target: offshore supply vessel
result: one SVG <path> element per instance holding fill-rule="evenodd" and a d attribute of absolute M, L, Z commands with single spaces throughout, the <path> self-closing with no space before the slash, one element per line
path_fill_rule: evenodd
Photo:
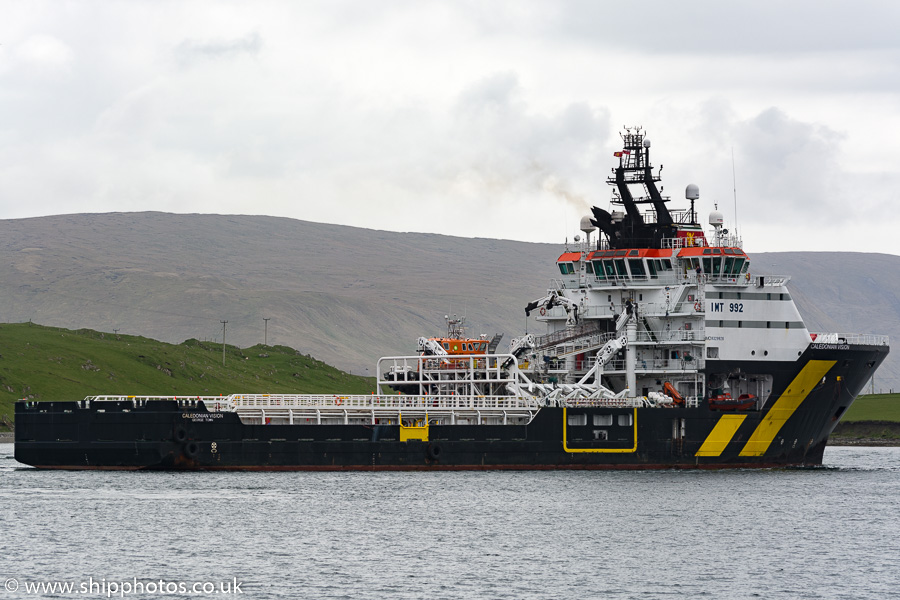
<path fill-rule="evenodd" d="M 623 148 L 607 182 L 613 186 L 612 211 L 596 208 L 580 222 L 584 235 L 557 258 L 558 274 L 545 294 L 524 307 L 546 326 L 546 334 L 514 338 L 507 353 L 496 353 L 497 343 L 451 331 L 447 338 L 420 338 L 416 355 L 380 358 L 377 367 L 377 391 L 370 395 L 293 395 L 237 394 L 225 397 L 164 397 L 96 396 L 74 401 L 16 403 L 15 456 L 19 462 L 43 468 L 76 469 L 370 470 L 719 468 L 820 465 L 829 434 L 889 352 L 887 336 L 809 332 L 792 299 L 787 277 L 756 275 L 738 237 L 726 229 L 720 212 L 712 211 L 708 236 L 694 212 L 699 188 L 687 186 L 688 209 L 670 209 L 650 163 L 650 142 L 639 127 L 622 133 Z"/>

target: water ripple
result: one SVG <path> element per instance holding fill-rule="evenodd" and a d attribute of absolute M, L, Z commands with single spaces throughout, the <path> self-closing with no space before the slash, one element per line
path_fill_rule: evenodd
<path fill-rule="evenodd" d="M 247 598 L 309 597 L 333 599 L 434 598 L 643 598 L 696 597 L 729 598 L 883 598 L 893 593 L 900 562 L 900 448 L 828 448 L 825 468 L 756 471 L 348 473 L 141 473 L 36 471 L 11 462 L 12 444 L 0 445 L 0 572 L 23 580 L 152 579 L 199 581 L 242 580 Z"/>

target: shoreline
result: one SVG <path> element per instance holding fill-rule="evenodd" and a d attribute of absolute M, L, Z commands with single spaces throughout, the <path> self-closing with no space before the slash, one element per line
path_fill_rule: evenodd
<path fill-rule="evenodd" d="M 858 438 L 849 438 L 839 437 L 837 438 L 829 438 L 827 446 L 845 446 L 880 447 L 900 447 L 900 440 L 894 439 L 880 439 Z"/>

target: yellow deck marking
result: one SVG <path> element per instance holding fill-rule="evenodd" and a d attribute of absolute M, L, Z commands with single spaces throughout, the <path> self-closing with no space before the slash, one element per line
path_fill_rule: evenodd
<path fill-rule="evenodd" d="M 634 444 L 632 448 L 618 449 L 584 448 L 569 448 L 567 441 L 567 408 L 563 408 L 563 445 L 565 452 L 570 453 L 632 453 L 636 452 L 637 446 L 637 409 L 635 408 L 633 414 L 633 436 Z"/>
<path fill-rule="evenodd" d="M 775 437 L 782 427 L 818 383 L 837 361 L 810 360 L 782 394 L 759 424 L 742 450 L 739 456 L 762 456 L 767 450 Z"/>
<path fill-rule="evenodd" d="M 409 440 L 414 440 L 429 441 L 429 424 L 427 412 L 424 421 L 424 425 L 419 426 L 415 424 L 407 426 L 403 424 L 402 414 L 399 415 L 400 435 L 400 441 L 405 442 Z"/>
<path fill-rule="evenodd" d="M 405 426 L 401 424 L 400 429 L 400 441 L 405 442 L 409 440 L 414 440 L 429 441 L 429 425 L 421 426 Z"/>
<path fill-rule="evenodd" d="M 747 415 L 743 414 L 734 414 L 732 415 L 723 415 L 714 427 L 698 451 L 694 456 L 711 456 L 716 457 L 720 456 L 735 434 Z"/>

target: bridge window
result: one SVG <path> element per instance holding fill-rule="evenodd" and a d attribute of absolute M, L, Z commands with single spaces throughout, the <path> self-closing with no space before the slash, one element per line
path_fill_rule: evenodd
<path fill-rule="evenodd" d="M 603 266 L 603 261 L 598 260 L 593 262 L 594 268 L 593 270 L 595 275 L 598 279 L 605 279 L 604 267 Z"/>
<path fill-rule="evenodd" d="M 647 265 L 650 275 L 652 278 L 656 278 L 657 274 L 656 264 L 654 264 L 658 261 L 652 260 L 652 259 L 647 261 Z"/>
<path fill-rule="evenodd" d="M 632 277 L 635 278 L 645 278 L 645 273 L 643 265 L 643 261 L 640 259 L 629 259 L 629 265 Z"/>
<path fill-rule="evenodd" d="M 593 274 L 593 266 L 592 262 L 588 261 L 587 261 L 585 266 L 586 268 L 586 272 L 590 274 Z"/>
<path fill-rule="evenodd" d="M 615 266 L 617 274 L 620 278 L 627 278 L 628 276 L 624 259 L 615 259 Z"/>
<path fill-rule="evenodd" d="M 615 268 L 612 260 L 605 260 L 603 261 L 606 273 L 608 279 L 614 279 L 616 275 Z"/>
<path fill-rule="evenodd" d="M 723 275 L 732 275 L 734 266 L 734 258 L 729 256 L 724 258 L 724 268 Z"/>

